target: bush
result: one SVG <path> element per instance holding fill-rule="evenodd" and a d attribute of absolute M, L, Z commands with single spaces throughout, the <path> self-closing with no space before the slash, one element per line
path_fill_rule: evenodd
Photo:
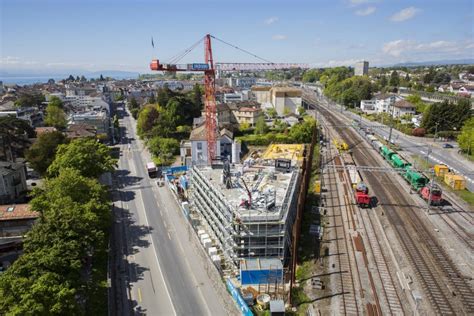
<path fill-rule="evenodd" d="M 412 135 L 415 136 L 420 137 L 424 137 L 426 133 L 426 130 L 423 128 L 414 128 L 412 131 Z"/>

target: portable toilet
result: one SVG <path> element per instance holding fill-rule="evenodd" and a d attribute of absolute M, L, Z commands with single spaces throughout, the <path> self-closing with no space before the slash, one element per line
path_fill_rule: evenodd
<path fill-rule="evenodd" d="M 435 175 L 439 177 L 443 177 L 447 172 L 448 174 L 449 169 L 446 165 L 442 164 L 438 164 L 434 166 Z"/>

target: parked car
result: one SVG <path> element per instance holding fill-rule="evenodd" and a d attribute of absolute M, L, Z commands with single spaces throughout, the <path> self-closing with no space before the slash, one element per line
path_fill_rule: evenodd
<path fill-rule="evenodd" d="M 446 143 L 445 144 L 444 143 L 442 147 L 445 148 L 454 148 L 454 146 L 450 144 Z"/>

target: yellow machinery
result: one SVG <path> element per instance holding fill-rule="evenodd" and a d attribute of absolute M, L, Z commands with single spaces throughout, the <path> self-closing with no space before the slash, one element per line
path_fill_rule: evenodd
<path fill-rule="evenodd" d="M 340 139 L 333 139 L 333 142 L 336 147 L 339 151 L 347 151 L 349 148 L 349 146 L 344 142 Z"/>

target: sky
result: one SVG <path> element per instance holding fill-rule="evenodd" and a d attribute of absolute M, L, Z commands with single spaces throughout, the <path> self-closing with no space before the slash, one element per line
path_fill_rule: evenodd
<path fill-rule="evenodd" d="M 352 65 L 359 60 L 368 60 L 371 65 L 386 65 L 400 62 L 474 58 L 474 1 L 470 0 L 228 0 L 161 0 L 157 1 L 139 0 L 132 1 L 118 0 L 0 0 L 0 72 L 26 71 L 51 73 L 74 70 L 86 71 L 117 70 L 147 72 L 150 60 L 157 58 L 164 62 L 192 45 L 208 33 L 272 62 L 308 63 L 316 68 L 340 65 Z M 259 62 L 256 58 L 214 40 L 213 45 L 214 60 L 218 62 Z M 205 49 L 200 45 L 180 61 L 184 63 L 203 62 Z M 150 46 L 153 36 L 155 47 Z"/>

